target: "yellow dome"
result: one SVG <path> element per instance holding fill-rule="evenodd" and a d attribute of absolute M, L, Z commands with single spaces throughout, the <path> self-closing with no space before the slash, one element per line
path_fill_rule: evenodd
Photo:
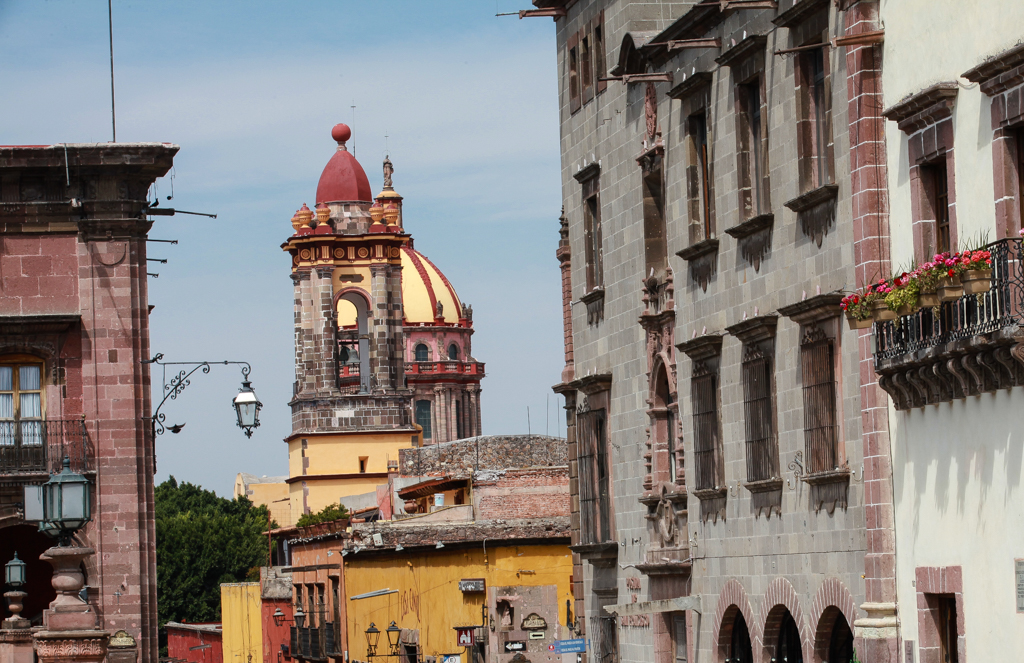
<path fill-rule="evenodd" d="M 401 256 L 402 272 L 402 294 L 405 320 L 409 323 L 434 323 L 437 302 L 442 303 L 444 323 L 457 324 L 461 315 L 461 302 L 449 281 L 427 257 L 408 247 L 403 247 Z"/>
<path fill-rule="evenodd" d="M 457 324 L 461 316 L 461 302 L 449 281 L 427 257 L 408 247 L 403 247 L 401 255 L 402 275 L 402 295 L 405 321 L 410 324 L 426 323 L 433 325 L 438 302 L 442 305 L 442 317 L 446 324 Z M 338 324 L 343 327 L 356 325 L 356 311 L 355 306 L 341 298 L 338 302 Z"/>

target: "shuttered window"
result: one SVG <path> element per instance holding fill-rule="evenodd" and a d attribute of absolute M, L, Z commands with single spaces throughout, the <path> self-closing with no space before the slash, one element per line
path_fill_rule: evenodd
<path fill-rule="evenodd" d="M 805 432 L 805 452 L 809 473 L 815 473 L 831 471 L 838 467 L 838 436 L 835 361 L 834 341 L 816 325 L 806 327 L 801 344 L 801 354 Z"/>
<path fill-rule="evenodd" d="M 742 366 L 745 425 L 747 478 L 750 482 L 766 480 L 778 476 L 778 451 L 773 392 L 773 357 L 768 350 L 752 345 L 745 345 Z"/>
<path fill-rule="evenodd" d="M 696 489 L 701 490 L 717 488 L 721 469 L 721 461 L 719 450 L 718 376 L 717 371 L 703 361 L 696 361 L 693 366 L 691 385 L 691 398 L 693 413 L 696 483 Z"/>

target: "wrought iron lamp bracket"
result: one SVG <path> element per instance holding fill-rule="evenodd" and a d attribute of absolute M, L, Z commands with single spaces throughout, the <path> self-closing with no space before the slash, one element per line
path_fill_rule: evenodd
<path fill-rule="evenodd" d="M 191 383 L 189 378 L 199 370 L 204 374 L 209 374 L 213 365 L 236 365 L 241 367 L 243 382 L 248 380 L 251 369 L 249 362 L 233 361 L 174 362 L 162 362 L 164 354 L 158 353 L 148 360 L 142 360 L 142 364 L 153 364 L 164 367 L 169 366 L 184 366 L 167 382 L 165 374 L 162 392 L 163 397 L 150 417 L 154 431 L 154 436 L 164 434 L 168 428 L 165 424 L 166 415 L 160 410 L 168 400 L 175 400 Z M 181 427 L 170 426 L 171 431 L 177 433 Z"/>

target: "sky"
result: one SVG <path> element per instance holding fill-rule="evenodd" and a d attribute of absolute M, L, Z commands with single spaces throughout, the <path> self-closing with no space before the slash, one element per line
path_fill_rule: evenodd
<path fill-rule="evenodd" d="M 150 243 L 149 255 L 169 262 L 150 262 L 151 348 L 167 361 L 249 361 L 252 384 L 265 408 L 251 441 L 235 425 L 231 403 L 242 378 L 236 366 L 214 366 L 208 375 L 197 373 L 182 395 L 162 406 L 168 423 L 187 424 L 180 434 L 165 434 L 157 440 L 157 482 L 173 476 L 230 496 L 236 474 L 286 475 L 293 370 L 292 295 L 288 256 L 279 248 L 291 233 L 290 217 L 305 202 L 312 208 L 319 175 L 336 147 L 329 130 L 340 121 L 354 127 L 349 147 L 366 170 L 374 193 L 382 187 L 381 161 L 387 152 L 395 165 L 394 188 L 404 196 L 405 227 L 474 311 L 473 356 L 487 365 L 481 393 L 483 434 L 565 433 L 552 385 L 558 382 L 563 361 L 559 272 L 554 255 L 561 202 L 554 27 L 552 20 L 494 16 L 531 6 L 527 0 L 401 1 L 112 0 L 117 142 L 158 141 L 180 144 L 173 171 L 150 191 L 166 207 L 218 214 L 216 219 L 181 215 L 157 218 L 149 237 L 178 240 L 178 245 Z M 112 140 L 107 2 L 102 0 L 0 0 L 0 144 L 45 144 Z M 154 397 L 161 395 L 163 374 L 154 371 Z"/>

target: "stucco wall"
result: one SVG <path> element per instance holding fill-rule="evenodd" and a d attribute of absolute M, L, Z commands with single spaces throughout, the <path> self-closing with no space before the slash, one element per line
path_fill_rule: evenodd
<path fill-rule="evenodd" d="M 227 661 L 243 661 L 251 663 L 263 663 L 260 583 L 225 583 L 220 585 L 223 649 L 223 658 Z"/>

